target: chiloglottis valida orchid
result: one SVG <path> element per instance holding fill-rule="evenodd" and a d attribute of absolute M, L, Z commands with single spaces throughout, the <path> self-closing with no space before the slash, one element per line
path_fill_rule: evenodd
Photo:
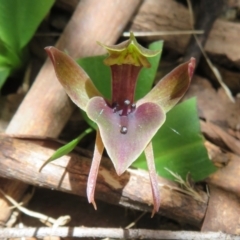
<path fill-rule="evenodd" d="M 159 210 L 160 204 L 160 193 L 158 185 L 158 177 L 155 169 L 153 149 L 151 142 L 153 137 L 165 121 L 167 112 L 180 100 L 188 88 L 195 68 L 195 59 L 191 58 L 188 62 L 181 64 L 159 81 L 151 91 L 141 99 L 135 102 L 134 99 L 135 90 L 138 74 L 143 67 L 149 68 L 150 64 L 148 58 L 155 56 L 160 52 L 147 49 L 138 44 L 132 32 L 129 39 L 117 45 L 108 46 L 101 44 L 108 52 L 108 56 L 105 60 L 105 64 L 109 66 L 111 70 L 112 84 L 112 96 L 111 100 L 105 99 L 96 88 L 90 78 L 80 66 L 70 57 L 66 54 L 53 47 L 47 47 L 45 48 L 53 64 L 58 79 L 73 102 L 81 109 L 86 112 L 87 116 L 96 123 L 98 127 L 92 163 L 87 184 L 87 195 L 88 201 L 96 207 L 94 199 L 94 194 L 99 166 L 104 148 L 105 148 L 113 164 L 118 175 L 123 174 L 126 170 L 140 155 L 144 150 L 148 166 L 153 198 L 153 214 Z"/>

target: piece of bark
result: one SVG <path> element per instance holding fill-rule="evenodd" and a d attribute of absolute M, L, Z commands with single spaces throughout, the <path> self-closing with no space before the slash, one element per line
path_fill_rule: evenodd
<path fill-rule="evenodd" d="M 200 123 L 201 131 L 206 139 L 212 143 L 213 143 L 222 149 L 225 149 L 226 151 L 227 147 L 226 144 L 222 141 L 218 134 L 213 130 L 214 129 L 209 126 L 211 125 L 208 125 L 205 121 L 201 120 L 200 119 Z"/>
<path fill-rule="evenodd" d="M 23 101 L 24 95 L 23 93 L 18 93 L 16 94 L 10 94 L 6 96 L 0 96 L 0 133 L 5 131 L 8 125 L 8 124 L 13 116 L 19 105 L 19 102 Z"/>
<path fill-rule="evenodd" d="M 218 167 L 218 170 L 205 179 L 205 180 L 208 184 L 213 185 L 220 188 L 232 193 L 240 197 L 240 189 L 239 180 L 236 176 L 240 176 L 240 166 L 239 164 L 240 160 L 240 156 L 237 155 L 230 152 L 227 152 L 223 150 L 217 146 L 211 143 L 212 142 L 205 141 L 205 148 L 206 146 L 208 152 L 209 158 L 213 161 L 214 165 Z"/>
<path fill-rule="evenodd" d="M 25 238 L 29 240 L 36 240 L 32 237 L 36 237 L 36 239 L 40 239 L 49 240 L 49 239 L 56 240 L 57 236 L 61 239 L 71 239 L 75 238 L 80 239 L 95 239 L 99 238 L 103 239 L 131 239 L 172 240 L 204 240 L 208 239 L 233 240 L 240 240 L 238 235 L 227 234 L 220 232 L 208 232 L 204 233 L 197 231 L 182 231 L 160 230 L 155 230 L 132 228 L 134 229 L 112 228 L 93 228 L 82 226 L 84 227 L 59 227 L 55 228 L 45 227 L 34 227 L 10 228 L 0 229 L 0 234 L 3 238 L 16 240 L 14 239 Z"/>
<path fill-rule="evenodd" d="M 73 153 L 68 156 L 64 156 L 49 164 L 41 172 L 37 171 L 50 155 L 56 150 L 46 147 L 47 141 L 44 147 L 29 140 L 18 139 L 0 135 L 0 175 L 7 178 L 18 179 L 23 182 L 39 186 L 58 190 L 71 193 L 82 196 L 86 196 L 86 187 L 87 179 L 91 163 L 91 159 Z M 110 160 L 103 158 L 99 171 L 98 176 L 95 193 L 96 200 L 100 200 L 114 204 L 120 204 L 124 206 L 144 211 L 152 211 L 152 195 L 148 172 L 141 170 L 128 169 L 124 174 L 119 177 L 116 172 Z M 204 202 L 200 202 L 176 190 L 176 184 L 159 177 L 159 182 L 161 194 L 161 205 L 159 213 L 180 222 L 184 222 L 193 225 L 200 226 L 205 214 L 208 199 L 207 194 L 201 191 L 199 192 Z"/>
<path fill-rule="evenodd" d="M 60 49 L 65 50 L 74 58 L 100 54 L 104 52 L 96 42 L 98 40 L 107 44 L 113 44 L 122 32 L 135 10 L 142 1 L 137 0 L 133 0 L 126 2 L 119 0 L 118 1 L 106 0 L 97 1 L 93 0 L 82 0 L 79 4 L 71 19 L 59 40 L 56 46 Z M 44 136 L 45 135 L 53 137 L 58 136 L 73 111 L 75 107 L 68 98 L 63 89 L 57 80 L 51 63 L 48 59 L 43 66 L 29 92 L 20 106 L 17 112 L 10 123 L 6 131 L 8 133 L 14 133 L 31 134 Z M 26 189 L 28 185 L 17 183 L 20 185 L 18 195 L 14 193 L 16 186 L 15 182 L 3 180 L 7 190 L 6 193 L 11 196 L 15 195 L 15 200 L 19 200 Z M 10 209 L 5 213 L 0 215 L 0 221 L 4 221 L 10 215 L 11 211 Z M 0 199 L 0 209 L 8 208 L 8 204 L 4 199 Z"/>
<path fill-rule="evenodd" d="M 240 156 L 237 155 L 223 150 L 217 146 L 211 143 L 212 142 L 205 141 L 205 148 L 206 146 L 208 152 L 209 158 L 213 161 L 214 165 L 219 167 L 217 171 L 210 175 L 206 180 L 206 182 L 210 184 L 218 187 L 227 191 L 231 192 L 239 197 L 240 197 L 240 187 L 238 178 L 236 176 L 240 176 L 240 166 L 239 164 L 240 160 Z"/>
<path fill-rule="evenodd" d="M 227 191 L 231 192 L 240 197 L 240 187 L 239 180 L 238 176 L 240 175 L 240 156 L 236 155 L 232 153 L 225 153 L 226 162 L 227 162 L 226 166 L 223 167 L 219 169 L 214 173 L 209 176 L 206 180 L 208 183 L 219 187 Z"/>
<path fill-rule="evenodd" d="M 222 88 L 215 90 L 211 84 L 207 79 L 195 75 L 192 81 L 189 89 L 183 98 L 186 99 L 193 97 L 197 97 L 197 104 L 199 116 L 201 118 L 206 119 L 206 121 L 210 121 L 219 125 L 225 128 L 229 128 L 236 129 L 240 121 L 240 98 L 235 98 L 235 103 L 232 103 L 227 96 Z"/>
<path fill-rule="evenodd" d="M 240 230 L 239 213 L 240 205 L 239 198 L 232 194 L 214 186 L 210 185 L 210 199 L 208 205 L 208 209 L 204 221 L 202 228 L 202 231 L 206 232 L 209 231 L 213 231 L 217 232 L 219 231 L 231 234 L 235 234 L 240 235 Z"/>
<path fill-rule="evenodd" d="M 227 233 L 236 234 L 240 234 L 239 212 L 240 206 L 239 201 L 240 193 L 240 189 L 238 177 L 240 173 L 240 168 L 239 164 L 240 160 L 240 157 L 232 153 L 225 152 L 221 154 L 218 150 L 214 149 L 210 154 L 210 158 L 214 159 L 214 163 L 216 163 L 216 157 L 220 155 L 222 157 L 217 159 L 219 165 L 223 164 L 224 167 L 220 167 L 217 171 L 209 176 L 206 180 L 210 187 L 210 199 L 207 210 L 202 229 L 204 231 L 222 231 Z M 208 154 L 209 152 L 209 145 L 208 148 Z"/>
<path fill-rule="evenodd" d="M 240 156 L 240 141 L 229 134 L 221 128 L 215 124 L 208 122 L 201 121 L 201 127 L 202 131 L 204 128 L 204 134 L 208 136 L 210 138 L 220 140 L 234 153 Z"/>
<path fill-rule="evenodd" d="M 240 8 L 240 0 L 228 0 L 228 6 L 232 8 Z"/>
<path fill-rule="evenodd" d="M 64 0 L 60 0 L 56 1 L 56 6 L 59 7 L 59 8 L 69 12 L 73 12 L 77 6 L 80 0 L 70 0 L 72 1 Z"/>
<path fill-rule="evenodd" d="M 229 154 L 230 153 L 226 152 L 219 147 L 220 146 L 214 145 L 214 144 L 210 142 L 205 140 L 204 144 L 207 150 L 209 158 L 213 162 L 215 166 L 220 168 L 226 166 L 229 162 L 230 161 Z"/>
<path fill-rule="evenodd" d="M 240 140 L 240 123 L 235 130 L 233 130 L 229 128 L 227 130 L 228 133 L 235 138 L 239 140 Z"/>
<path fill-rule="evenodd" d="M 212 144 L 208 142 L 204 145 L 207 147 L 210 159 L 212 159 L 216 165 L 216 162 L 220 168 L 214 173 L 209 176 L 206 180 L 210 187 L 210 200 L 208 206 L 207 212 L 204 221 L 202 229 L 204 231 L 223 231 L 228 233 L 232 233 L 239 234 L 239 221 L 238 212 L 240 207 L 239 202 L 240 192 L 239 182 L 237 177 L 240 173 L 239 165 L 240 157 L 234 154 L 225 152 L 221 152 L 221 150 Z"/>
<path fill-rule="evenodd" d="M 240 92 L 240 71 L 235 71 L 231 70 L 231 71 L 226 68 L 221 66 L 218 64 L 214 63 L 214 65 L 220 73 L 223 81 L 228 87 L 232 93 L 234 95 Z M 213 73 L 213 72 L 209 67 L 205 60 L 201 61 L 200 60 L 199 68 L 201 69 L 201 73 L 203 77 L 204 76 L 208 79 L 209 79 L 213 82 L 215 86 L 220 86 L 218 81 Z"/>
<path fill-rule="evenodd" d="M 189 30 L 191 29 L 189 13 L 188 9 L 183 5 L 172 0 L 164 1 L 166 0 L 146 0 L 141 6 L 134 20 L 130 29 L 133 31 L 170 31 Z M 216 62 L 219 62 L 232 65 L 240 68 L 240 57 L 239 38 L 238 34 L 240 31 L 240 24 L 236 22 L 229 22 L 219 19 L 215 21 L 204 49 L 214 58 Z M 148 37 L 145 39 L 152 40 L 164 39 L 166 47 L 173 49 L 179 53 L 183 54 L 186 50 L 190 39 L 190 35 L 165 35 L 167 36 L 153 37 Z"/>

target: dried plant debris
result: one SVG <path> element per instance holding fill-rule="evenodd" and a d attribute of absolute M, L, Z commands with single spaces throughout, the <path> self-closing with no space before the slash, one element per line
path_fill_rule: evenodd
<path fill-rule="evenodd" d="M 220 126 L 227 128 L 229 127 L 236 130 L 240 122 L 240 99 L 235 97 L 235 103 L 231 102 L 222 89 L 216 90 L 213 87 L 207 80 L 198 76 L 195 76 L 187 93 L 184 98 L 189 98 L 195 96 L 197 97 L 198 110 L 200 118 L 216 123 Z"/>
<path fill-rule="evenodd" d="M 6 194 L 5 193 L 4 191 L 0 189 L 0 193 L 16 208 L 23 213 L 27 215 L 38 219 L 43 223 L 48 226 L 54 227 L 53 228 L 53 229 L 57 228 L 59 226 L 63 226 L 68 223 L 71 219 L 70 216 L 60 216 L 59 218 L 55 219 L 45 215 L 44 214 L 32 211 L 22 206 L 22 204 L 17 203 L 13 198 Z"/>
<path fill-rule="evenodd" d="M 166 168 L 166 169 L 169 173 L 175 177 L 175 181 L 179 183 L 181 187 L 182 188 L 179 188 L 173 187 L 173 189 L 177 190 L 193 197 L 195 200 L 206 203 L 207 201 L 207 199 L 205 197 L 201 196 L 199 192 L 197 191 L 193 181 L 191 178 L 191 176 L 189 173 L 186 177 L 186 180 L 183 180 L 181 176 L 176 173 L 175 173 L 170 170 Z"/>

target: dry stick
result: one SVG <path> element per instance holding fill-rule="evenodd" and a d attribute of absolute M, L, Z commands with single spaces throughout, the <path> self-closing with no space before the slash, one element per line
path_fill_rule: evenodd
<path fill-rule="evenodd" d="M 15 207 L 25 214 L 31 217 L 37 218 L 38 219 L 42 222 L 46 224 L 48 227 L 51 224 L 56 225 L 54 224 L 59 224 L 56 226 L 62 226 L 67 224 L 71 219 L 71 217 L 67 215 L 68 216 L 62 216 L 57 219 L 55 219 L 44 214 L 33 211 L 30 210 L 22 206 L 13 199 L 7 195 L 0 189 L 0 193 Z"/>
<path fill-rule="evenodd" d="M 186 240 L 199 239 L 197 240 L 212 239 L 228 239 L 235 240 L 239 239 L 239 236 L 217 232 L 205 232 L 183 231 L 172 231 L 140 229 L 131 229 L 109 228 L 101 228 L 71 227 L 60 227 L 56 229 L 52 230 L 52 228 L 42 227 L 38 228 L 10 228 L 0 229 L 0 238 L 9 238 L 32 237 L 41 238 L 52 235 L 64 238 L 65 237 L 88 238 L 102 238 L 109 237 L 107 238 L 126 239 L 157 239 Z"/>
<path fill-rule="evenodd" d="M 185 61 L 191 54 L 189 51 L 192 51 L 191 47 L 194 48 L 196 43 L 200 51 L 195 51 L 195 54 L 197 58 L 197 63 L 202 53 L 203 57 L 204 55 L 205 60 L 221 86 L 231 101 L 234 103 L 235 101 L 234 97 L 233 97 L 231 92 L 226 84 L 225 84 L 219 71 L 213 64 L 205 52 L 202 44 L 206 44 L 207 36 L 204 37 L 206 38 L 199 39 L 193 32 L 193 37 L 195 41 L 194 45 L 193 41 L 188 50 L 189 50 L 185 57 Z M 200 19 L 200 25 L 207 27 L 207 31 L 205 34 L 209 35 L 210 27 L 213 25 L 208 26 L 209 22 L 213 24 L 214 19 L 217 18 L 222 9 L 224 5 L 224 0 L 220 0 L 220 6 L 218 1 L 216 6 L 216 2 L 214 2 L 210 3 L 210 10 L 206 3 L 208 2 L 201 1 L 202 5 L 204 5 L 203 9 L 201 9 L 206 11 L 206 13 L 204 19 L 208 19 L 206 20 L 208 21 Z M 193 22 L 194 18 L 192 8 L 191 1 L 187 0 L 189 11 L 190 16 L 190 20 L 193 30 L 194 26 Z M 211 10 L 215 10 L 215 14 L 212 14 Z"/>
<path fill-rule="evenodd" d="M 205 32 L 201 30 L 181 30 L 179 31 L 150 31 L 152 32 L 142 31 L 140 32 L 134 31 L 134 36 L 136 37 L 140 37 L 157 36 L 174 35 L 183 35 L 198 34 L 202 34 Z M 130 32 L 124 32 L 123 35 L 124 37 L 128 37 L 130 36 Z"/>
<path fill-rule="evenodd" d="M 203 46 L 204 46 L 207 40 L 209 34 L 214 22 L 222 11 L 224 6 L 225 0 L 214 1 L 202 0 L 200 2 L 200 6 L 199 15 L 196 22 L 195 27 L 195 29 L 200 29 L 204 30 L 204 34 L 203 34 L 198 37 L 199 43 Z M 196 63 L 197 65 L 199 61 L 202 53 L 196 40 L 194 36 L 191 39 L 186 52 L 184 56 L 184 61 L 188 61 L 190 57 L 195 57 L 196 59 Z M 193 20 L 191 17 L 191 24 L 193 27 Z M 192 2 L 189 0 L 187 0 L 188 4 Z M 192 9 L 190 5 L 190 9 Z M 193 16 L 192 13 L 191 16 Z"/>
<path fill-rule="evenodd" d="M 0 176 L 16 179 L 35 185 L 58 190 L 86 197 L 86 187 L 87 179 L 91 163 L 91 159 L 79 155 L 74 153 L 68 156 L 64 156 L 57 160 L 48 164 L 40 173 L 38 170 L 45 160 L 54 153 L 55 149 L 49 149 L 47 145 L 53 146 L 53 142 L 45 142 L 44 146 L 40 146 L 33 141 L 20 139 L 15 139 L 4 135 L 0 135 L 0 159 L 3 159 L 0 163 Z M 117 205 L 122 205 L 134 209 L 151 212 L 152 208 L 152 195 L 148 172 L 142 170 L 128 169 L 124 174 L 119 177 L 116 173 L 113 165 L 109 159 L 103 158 L 99 170 L 95 193 L 96 204 L 98 200 Z M 207 207 L 207 202 L 208 196 L 202 191 L 198 192 L 205 201 L 205 202 L 195 200 L 192 196 L 189 196 L 179 191 L 176 184 L 159 177 L 158 180 L 161 193 L 161 205 L 159 213 L 180 222 L 185 222 L 200 227 L 204 217 Z"/>
<path fill-rule="evenodd" d="M 103 53 L 101 48 L 96 43 L 97 40 L 109 44 L 113 44 L 121 34 L 124 28 L 141 1 L 137 0 L 130 0 L 126 2 L 121 0 L 111 1 L 113 0 L 103 0 L 99 1 L 91 0 L 81 0 L 64 32 L 58 42 L 57 47 L 68 52 L 72 57 L 76 58 Z M 31 134 L 45 136 L 57 137 L 75 108 L 68 98 L 60 85 L 57 81 L 52 67 L 50 61 L 46 61 L 36 79 L 34 84 L 22 103 L 14 117 L 10 123 L 6 131 L 8 133 Z M 21 198 L 27 187 L 27 185 L 17 181 L 15 182 L 1 179 L 0 186 L 3 186 L 6 193 L 17 201 Z M 8 204 L 4 199 L 0 199 L 0 222 L 6 222 L 11 212 L 8 208 Z"/>

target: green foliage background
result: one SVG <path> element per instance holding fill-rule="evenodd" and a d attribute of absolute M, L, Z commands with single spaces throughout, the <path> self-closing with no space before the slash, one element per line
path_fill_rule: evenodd
<path fill-rule="evenodd" d="M 27 45 L 33 36 L 37 28 L 52 6 L 55 0 L 1 0 L 0 3 L 0 90 L 9 75 L 13 73 L 25 65 L 28 59 L 29 55 Z"/>

